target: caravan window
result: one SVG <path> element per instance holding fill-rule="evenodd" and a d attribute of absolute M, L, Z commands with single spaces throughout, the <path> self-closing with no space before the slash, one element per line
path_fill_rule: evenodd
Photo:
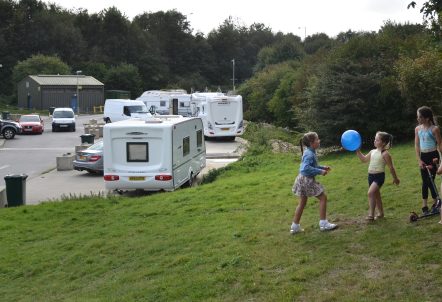
<path fill-rule="evenodd" d="M 183 137 L 183 156 L 185 156 L 189 154 L 190 152 L 190 139 L 189 137 L 185 137 L 184 139 Z"/>
<path fill-rule="evenodd" d="M 160 101 L 160 107 L 165 107 L 166 105 L 166 101 Z"/>
<path fill-rule="evenodd" d="M 201 147 L 202 145 L 202 130 L 199 130 L 196 132 L 197 136 L 197 147 Z"/>
<path fill-rule="evenodd" d="M 127 162 L 148 162 L 149 160 L 149 152 L 148 143 L 146 142 L 129 142 L 126 144 Z"/>

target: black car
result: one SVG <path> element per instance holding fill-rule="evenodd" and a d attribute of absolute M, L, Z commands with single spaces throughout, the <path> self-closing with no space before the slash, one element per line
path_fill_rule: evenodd
<path fill-rule="evenodd" d="M 19 123 L 12 121 L 8 121 L 0 119 L 0 132 L 2 136 L 6 139 L 13 139 L 16 134 L 18 134 L 22 132 L 22 128 Z"/>

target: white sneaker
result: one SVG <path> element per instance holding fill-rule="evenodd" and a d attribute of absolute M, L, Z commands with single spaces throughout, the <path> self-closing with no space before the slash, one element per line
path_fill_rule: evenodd
<path fill-rule="evenodd" d="M 338 225 L 331 223 L 330 223 L 327 221 L 323 222 L 325 223 L 319 223 L 320 231 L 327 231 L 332 230 L 338 227 L 336 226 Z"/>
<path fill-rule="evenodd" d="M 290 233 L 293 235 L 300 232 L 302 232 L 305 230 L 301 229 L 301 228 L 300 224 L 298 224 L 292 223 L 290 230 Z"/>

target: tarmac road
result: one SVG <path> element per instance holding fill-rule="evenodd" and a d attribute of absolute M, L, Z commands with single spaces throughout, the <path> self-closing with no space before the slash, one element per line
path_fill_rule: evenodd
<path fill-rule="evenodd" d="M 43 173 L 29 177 L 26 182 L 26 205 L 34 205 L 46 201 L 58 201 L 69 198 L 74 198 L 84 196 L 99 195 L 104 196 L 115 193 L 109 192 L 105 189 L 102 175 L 95 175 L 83 172 L 73 170 L 67 171 L 57 171 L 54 165 Z M 206 142 L 207 155 L 206 166 L 197 178 L 197 183 L 201 180 L 202 176 L 211 170 L 225 166 L 237 160 L 244 150 L 245 141 L 240 138 L 236 138 L 235 142 L 211 141 Z M 0 187 L 0 206 L 6 202 L 6 193 L 4 187 Z M 4 147 L 5 143 L 4 139 L 0 138 L 0 148 Z M 130 192 L 126 194 L 130 196 Z"/>

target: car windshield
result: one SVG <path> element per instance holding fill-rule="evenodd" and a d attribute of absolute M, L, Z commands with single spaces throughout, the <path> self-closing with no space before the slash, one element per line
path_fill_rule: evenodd
<path fill-rule="evenodd" d="M 144 111 L 143 108 L 144 110 L 143 106 L 139 106 L 135 105 L 137 106 L 128 106 L 128 111 L 131 113 L 143 112 Z"/>
<path fill-rule="evenodd" d="M 54 111 L 53 116 L 55 118 L 73 118 L 74 116 L 73 112 L 71 111 Z"/>
<path fill-rule="evenodd" d="M 102 150 L 103 148 L 103 141 L 98 141 L 100 142 L 97 142 L 88 148 L 88 150 Z"/>
<path fill-rule="evenodd" d="M 21 122 L 40 122 L 40 117 L 37 115 L 23 115 L 25 116 L 21 116 L 19 120 Z"/>

